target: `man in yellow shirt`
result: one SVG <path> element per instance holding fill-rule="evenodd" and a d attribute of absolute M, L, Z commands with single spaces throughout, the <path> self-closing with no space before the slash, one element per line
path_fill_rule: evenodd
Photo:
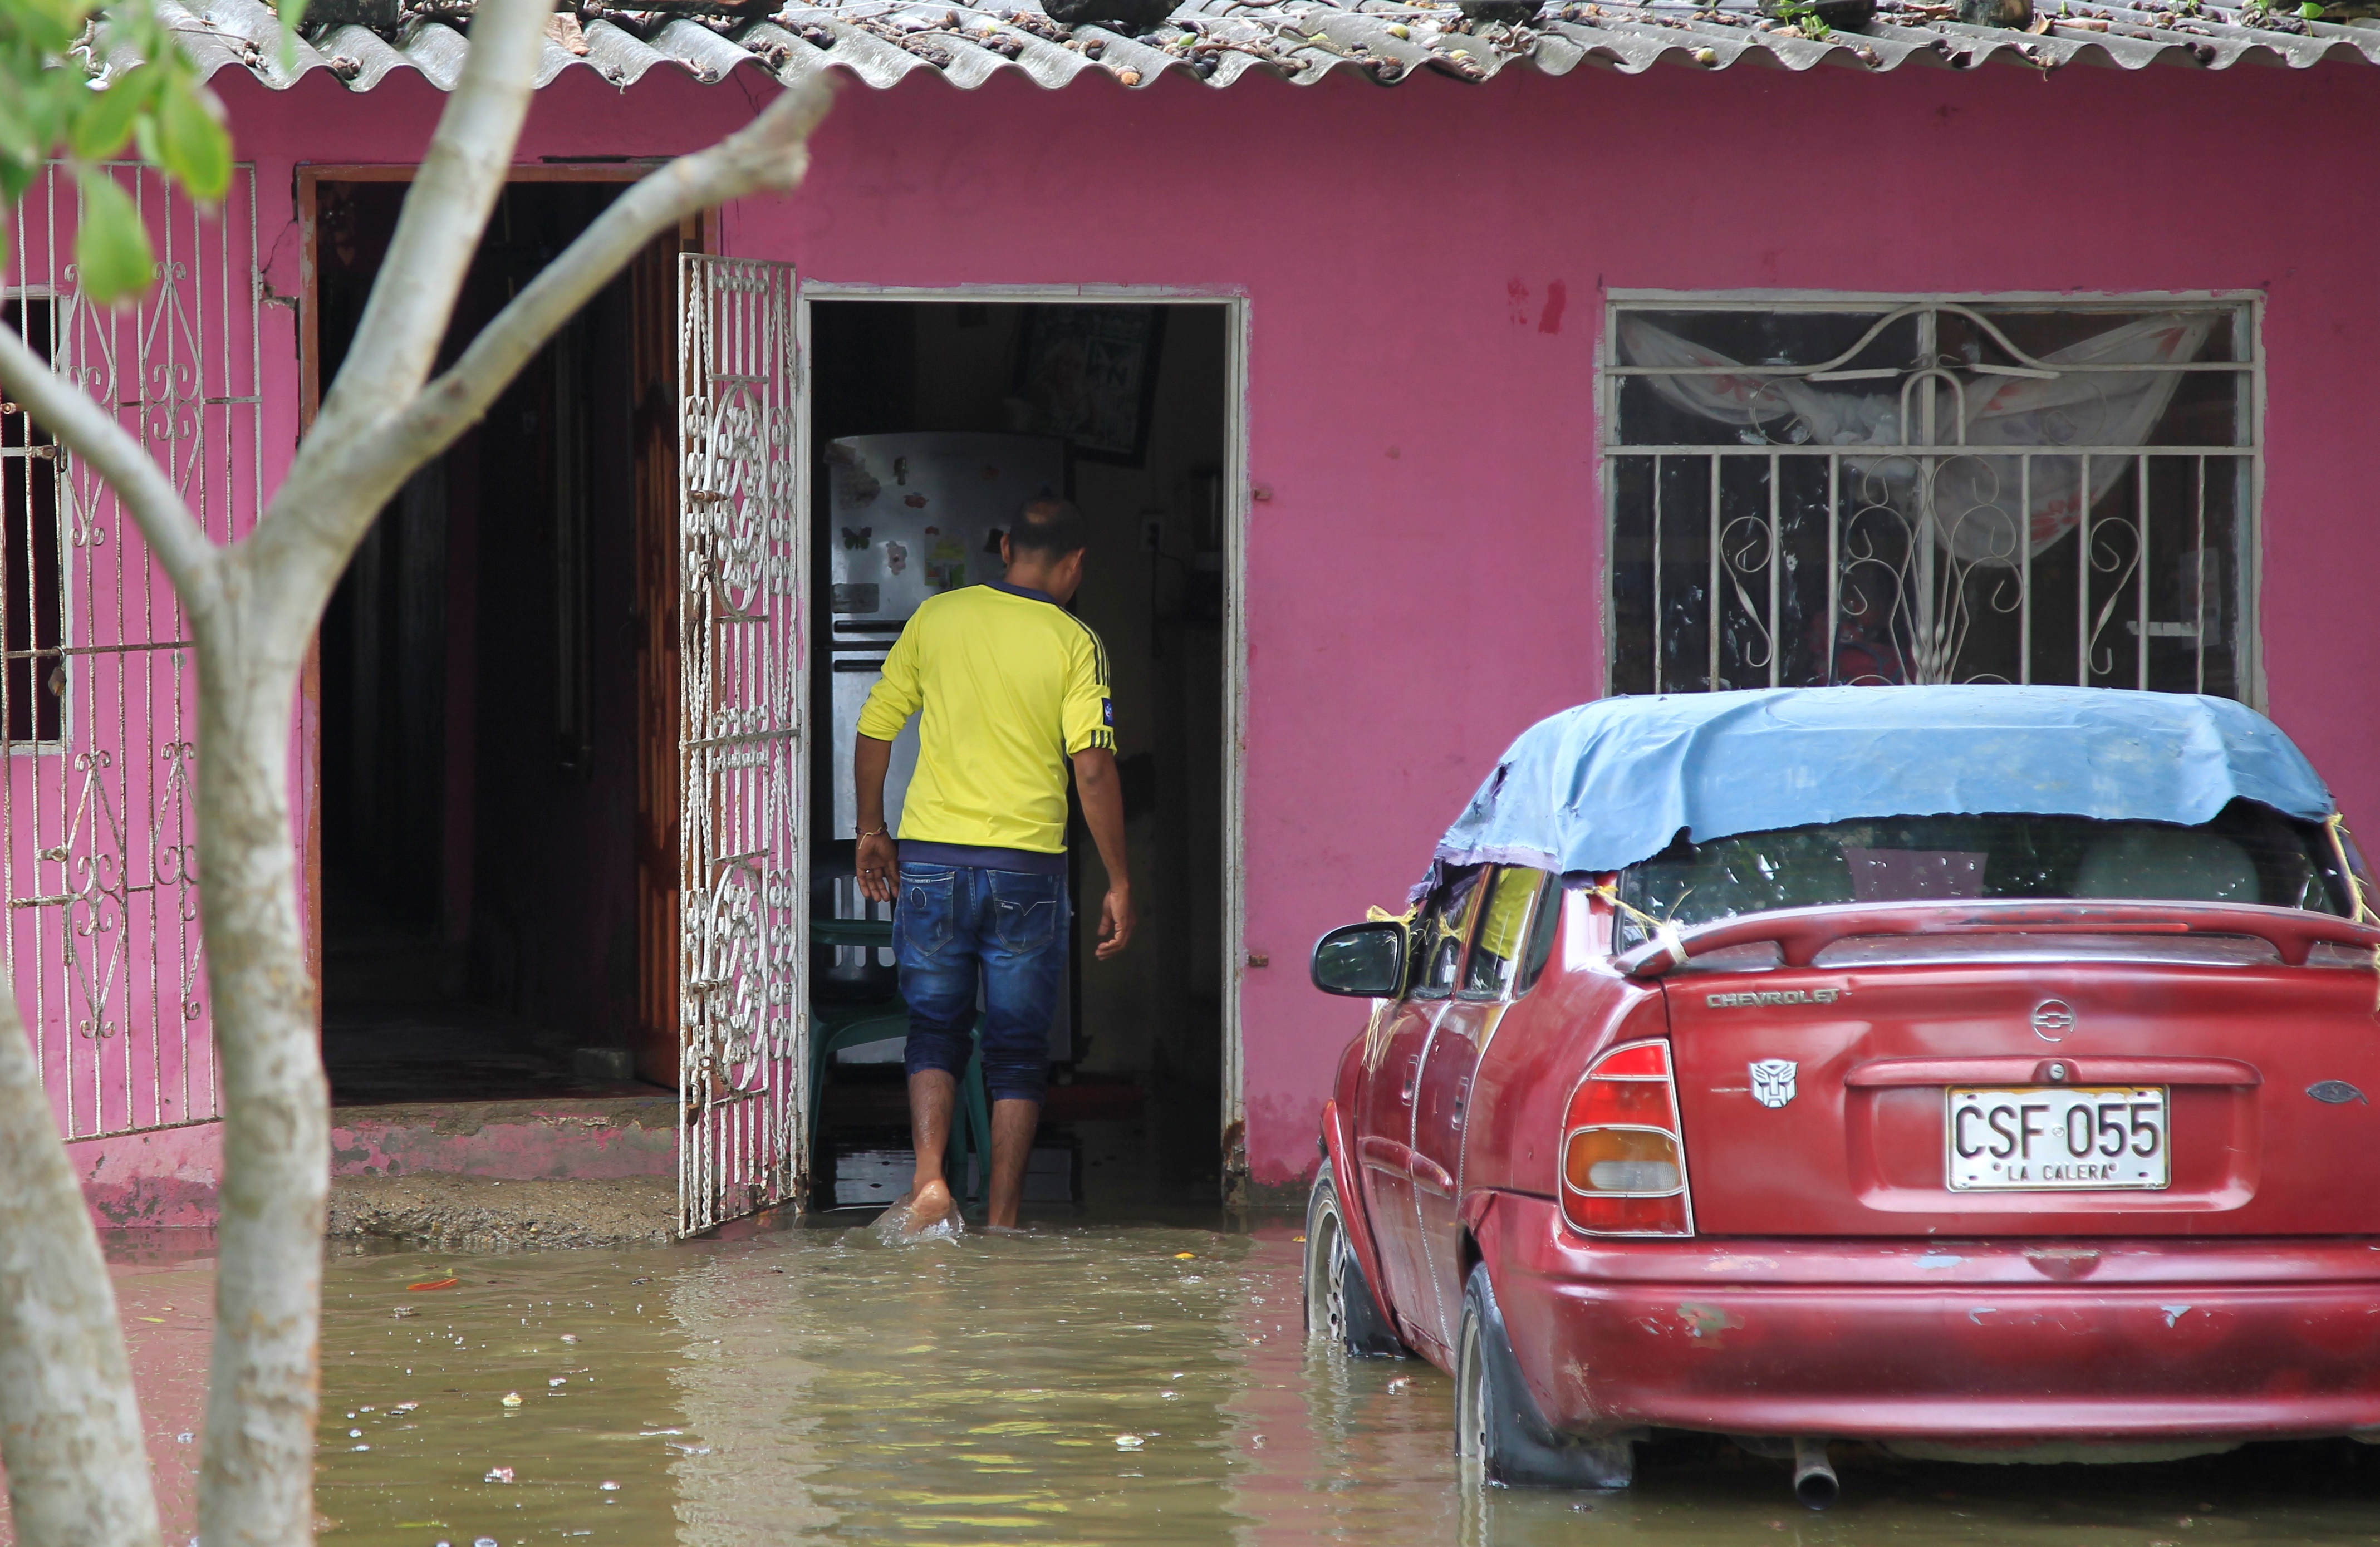
<path fill-rule="evenodd" d="M 1070 502 L 1045 499 L 1027 505 L 1000 546 L 1006 579 L 944 593 L 923 602 L 903 630 L 858 719 L 855 751 L 860 889 L 873 900 L 895 902 L 895 956 L 911 1021 L 905 1055 L 916 1158 L 914 1187 L 900 1203 L 909 1233 L 929 1229 L 954 1213 L 942 1163 L 981 984 L 984 1014 L 980 1048 L 993 1118 L 988 1221 L 994 1230 L 1014 1229 L 1047 1078 L 1049 1034 L 1067 962 L 1071 908 L 1065 887 L 1066 769 L 1070 758 L 1085 816 L 1108 877 L 1096 952 L 1104 961 L 1124 949 L 1134 926 L 1106 652 L 1094 633 L 1064 610 L 1081 582 L 1088 535 L 1083 516 Z M 893 740 L 918 713 L 920 749 L 896 844 L 883 819 L 883 787 Z"/>

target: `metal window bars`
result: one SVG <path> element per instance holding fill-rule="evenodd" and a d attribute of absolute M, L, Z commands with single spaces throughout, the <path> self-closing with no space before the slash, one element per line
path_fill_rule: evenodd
<path fill-rule="evenodd" d="M 2256 478 L 2259 371 L 2252 302 L 2166 299 L 1745 303 L 1663 298 L 1613 303 L 1601 384 L 1607 514 L 1609 692 L 1626 693 L 1854 683 L 2041 682 L 2252 695 L 2250 516 Z"/>
<path fill-rule="evenodd" d="M 73 1140 L 208 1121 L 217 1114 L 215 1069 L 202 966 L 195 820 L 196 660 L 180 603 L 111 490 L 8 405 L 0 409 L 0 629 L 8 652 L 0 692 L 0 885 L 7 980 L 26 1020 L 63 1132 Z M 106 309 L 81 296 L 71 257 L 80 197 L 64 167 L 51 166 L 8 215 L 7 318 L 149 449 L 219 543 L 250 531 L 261 509 L 261 301 L 252 166 L 241 165 L 221 207 L 202 212 L 156 172 L 124 163 L 105 168 L 140 210 L 156 251 L 156 286 L 135 303 Z"/>

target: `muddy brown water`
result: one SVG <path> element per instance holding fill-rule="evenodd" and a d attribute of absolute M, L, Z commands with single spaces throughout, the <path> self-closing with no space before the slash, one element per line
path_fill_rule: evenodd
<path fill-rule="evenodd" d="M 327 1277 L 319 1503 L 326 1544 L 722 1544 L 800 1542 L 1392 1544 L 1412 1543 L 2037 1543 L 2070 1547 L 2217 1547 L 2263 1542 L 2380 1542 L 2380 1453 L 2346 1445 L 2257 1446 L 2228 1456 L 2156 1467 L 1982 1468 L 1905 1463 L 1863 1451 L 1838 1452 L 1845 1498 L 1823 1517 L 1791 1504 L 1786 1468 L 1715 1444 L 1654 1449 L 1627 1494 L 1546 1493 L 1466 1487 L 1451 1456 L 1451 1383 L 1420 1361 L 1352 1360 L 1306 1349 L 1300 1323 L 1296 1225 L 1279 1221 L 1249 1231 L 1044 1224 L 1031 1237 L 886 1250 L 857 1228 L 811 1226 L 747 1239 L 632 1252 L 564 1251 L 476 1258 L 407 1252 L 333 1257 Z M 135 1335 L 191 1327 L 203 1264 L 158 1263 L 118 1282 Z M 168 1345 L 136 1346 L 153 1408 Z M 196 1447 L 159 1435 L 167 1469 Z M 168 1513 L 186 1511 L 187 1488 L 167 1478 Z"/>

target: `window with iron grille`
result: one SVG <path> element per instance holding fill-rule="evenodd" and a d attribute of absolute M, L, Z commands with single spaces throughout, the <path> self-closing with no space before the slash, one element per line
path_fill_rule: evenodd
<path fill-rule="evenodd" d="M 7 748 L 56 743 L 60 736 L 65 671 L 57 453 L 49 436 L 13 402 L 0 404 L 0 640 L 5 640 L 5 670 L 0 670 L 0 733 Z M 52 354 L 55 304 L 47 296 L 17 296 L 0 302 L 0 324 L 18 330 L 28 344 L 46 358 Z"/>
<path fill-rule="evenodd" d="M 2259 366 L 2253 302 L 2168 298 L 1742 301 L 1669 296 L 1617 299 L 1610 306 L 1601 386 L 1609 589 L 1606 609 L 1610 693 L 1863 683 L 2037 683 L 2252 695 L 2252 523 L 2256 477 Z"/>

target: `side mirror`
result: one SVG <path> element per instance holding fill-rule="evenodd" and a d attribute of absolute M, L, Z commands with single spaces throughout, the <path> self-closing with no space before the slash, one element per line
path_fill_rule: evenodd
<path fill-rule="evenodd" d="M 1311 973 L 1313 985 L 1327 994 L 1374 998 L 1394 997 L 1403 989 L 1406 961 L 1406 929 L 1401 923 L 1376 921 L 1340 927 L 1323 935 L 1314 950 Z"/>

